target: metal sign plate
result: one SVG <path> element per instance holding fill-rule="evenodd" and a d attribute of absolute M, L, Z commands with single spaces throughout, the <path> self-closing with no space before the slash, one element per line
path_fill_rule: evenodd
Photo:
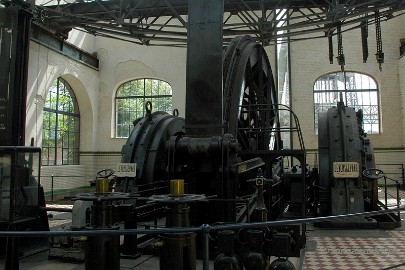
<path fill-rule="evenodd" d="M 333 177 L 336 178 L 358 178 L 359 176 L 359 163 L 357 162 L 333 162 Z"/>
<path fill-rule="evenodd" d="M 136 163 L 119 163 L 118 165 L 117 163 L 117 168 L 115 172 L 115 175 L 118 177 L 136 177 Z"/>

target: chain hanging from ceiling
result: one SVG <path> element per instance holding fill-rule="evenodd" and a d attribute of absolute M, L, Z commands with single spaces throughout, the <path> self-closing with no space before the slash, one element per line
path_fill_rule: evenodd
<path fill-rule="evenodd" d="M 375 13 L 375 20 L 376 34 L 377 50 L 376 55 L 377 63 L 379 64 L 379 68 L 381 72 L 382 70 L 382 65 L 384 62 L 384 54 L 382 50 L 382 39 L 381 28 L 380 13 L 381 12 L 377 11 Z"/>
<path fill-rule="evenodd" d="M 361 35 L 362 45 L 363 59 L 363 63 L 366 63 L 368 58 L 369 53 L 368 48 L 368 21 L 366 18 L 365 20 L 361 22 Z"/>
<path fill-rule="evenodd" d="M 337 60 L 338 58 L 338 63 L 341 67 L 342 73 L 344 70 L 345 60 L 345 56 L 343 50 L 343 46 L 342 33 L 341 26 L 339 23 L 337 26 L 337 31 L 338 49 L 338 53 Z"/>
<path fill-rule="evenodd" d="M 329 53 L 329 60 L 330 64 L 333 64 L 334 62 L 333 45 L 333 31 L 331 30 L 327 32 L 328 41 Z"/>

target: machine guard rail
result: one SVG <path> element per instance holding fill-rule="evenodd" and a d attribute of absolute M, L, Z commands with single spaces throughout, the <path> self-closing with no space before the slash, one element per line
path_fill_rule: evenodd
<path fill-rule="evenodd" d="M 384 175 L 384 202 L 383 207 L 386 209 L 388 209 L 392 207 L 397 207 L 395 208 L 399 209 L 401 204 L 401 199 L 399 193 L 400 185 L 399 181 L 396 180 L 388 177 Z M 391 194 L 388 193 L 388 190 L 387 179 L 391 181 L 395 182 L 396 193 L 396 197 Z M 388 205 L 388 195 L 392 198 L 396 200 L 396 204 Z M 400 210 L 398 210 L 397 214 L 399 221 L 400 219 Z"/>
<path fill-rule="evenodd" d="M 111 236 L 124 235 L 147 234 L 177 233 L 194 232 L 203 234 L 203 270 L 209 270 L 209 234 L 211 231 L 253 228 L 262 228 L 268 226 L 291 225 L 303 224 L 307 223 L 328 221 L 358 217 L 365 217 L 398 212 L 405 210 L 405 206 L 401 208 L 396 208 L 384 210 L 340 215 L 298 219 L 288 220 L 283 220 L 264 222 L 239 224 L 219 225 L 211 226 L 207 224 L 204 224 L 199 227 L 173 228 L 143 229 L 104 230 L 78 231 L 0 231 L 0 237 L 39 237 L 62 236 Z"/>
<path fill-rule="evenodd" d="M 83 175 L 57 175 L 51 174 L 53 175 L 41 175 L 41 182 L 45 181 L 44 180 L 44 178 L 51 178 L 51 202 L 55 201 L 54 200 L 54 195 L 55 189 L 54 185 L 55 181 L 55 178 L 85 178 L 85 176 Z M 62 188 L 59 190 L 63 190 Z M 71 189 L 73 189 L 72 187 Z M 58 190 L 57 188 L 56 190 Z"/>
<path fill-rule="evenodd" d="M 261 114 L 265 114 L 269 112 L 274 115 L 273 119 L 281 119 L 280 113 L 283 114 L 283 113 L 288 114 L 288 118 L 290 122 L 290 127 L 283 126 L 255 127 L 240 127 L 239 130 L 243 130 L 249 134 L 260 133 L 266 132 L 270 134 L 275 133 L 286 133 L 295 134 L 297 140 L 299 144 L 296 149 L 305 150 L 305 146 L 299 120 L 298 117 L 290 107 L 284 104 L 275 104 L 270 105 L 266 104 L 254 104 L 240 105 L 239 107 L 240 111 L 247 112 L 253 111 L 256 113 L 260 112 Z M 248 116 L 248 121 L 251 121 L 250 114 Z M 294 141 L 294 138 L 291 139 Z"/>

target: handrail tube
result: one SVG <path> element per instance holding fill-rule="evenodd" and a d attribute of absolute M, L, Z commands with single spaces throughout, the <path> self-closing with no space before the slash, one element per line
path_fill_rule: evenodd
<path fill-rule="evenodd" d="M 61 178 L 68 177 L 83 177 L 83 178 L 87 176 L 83 175 L 41 175 L 41 178 L 46 177 L 50 177 L 48 178 L 55 177 Z"/>
<path fill-rule="evenodd" d="M 38 209 L 48 211 L 63 212 L 72 212 L 72 209 L 70 208 L 66 208 L 50 207 L 41 207 Z"/>
<path fill-rule="evenodd" d="M 341 219 L 348 219 L 358 217 L 366 217 L 373 216 L 401 211 L 405 211 L 405 207 L 400 208 L 396 208 L 384 210 L 347 214 L 343 215 L 319 217 L 284 220 L 249 223 L 244 223 L 221 225 L 216 225 L 212 226 L 205 224 L 199 227 L 185 227 L 173 228 L 151 229 L 134 229 L 112 230 L 99 230 L 77 231 L 0 231 L 0 237 L 37 237 L 60 236 L 101 236 L 99 235 L 108 236 L 146 234 L 176 233 L 193 232 L 205 232 L 208 227 L 210 231 L 216 231 L 230 229 L 262 228 L 269 226 L 276 226 L 293 225 L 336 220 Z"/>

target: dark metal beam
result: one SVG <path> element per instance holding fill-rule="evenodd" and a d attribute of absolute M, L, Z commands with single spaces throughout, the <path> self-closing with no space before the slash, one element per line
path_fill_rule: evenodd
<path fill-rule="evenodd" d="M 30 28 L 32 15 L 18 6 L 12 6 L 0 9 L 0 60 L 2 64 L 0 66 L 0 145 L 5 146 L 23 146 L 25 143 L 25 126 L 26 108 L 27 82 Z"/>
<path fill-rule="evenodd" d="M 288 35 L 291 41 L 305 39 L 325 37 L 325 33 L 336 28 L 337 23 L 341 25 L 343 33 L 348 29 L 361 28 L 360 22 L 374 12 L 379 11 L 383 20 L 392 18 L 398 15 L 405 7 L 402 0 L 348 0 L 344 1 L 296 0 L 224 0 L 224 9 L 227 19 L 224 24 L 224 41 L 226 42 L 236 36 L 248 34 L 264 44 L 272 44 L 279 38 Z M 185 0 L 122 0 L 82 2 L 81 0 L 76 0 L 72 3 L 55 6 L 37 6 L 38 12 L 37 20 L 57 33 L 65 35 L 74 27 L 81 27 L 96 35 L 113 35 L 115 31 L 118 36 L 125 36 L 129 39 L 140 40 L 142 44 L 151 45 L 163 45 L 162 41 L 178 40 L 184 38 L 187 34 L 188 23 L 187 18 L 189 3 Z M 284 9 L 288 9 L 288 19 L 278 16 Z M 370 25 L 375 20 L 369 20 Z"/>
<path fill-rule="evenodd" d="M 130 13 L 134 17 L 142 16 L 147 12 L 149 17 L 160 16 L 163 11 L 163 16 L 167 16 L 172 15 L 172 7 L 180 15 L 187 15 L 188 9 L 188 0 L 167 0 L 162 1 L 158 0 L 153 1 L 135 0 L 112 0 L 110 1 L 95 1 L 85 2 L 79 1 L 63 5 L 59 5 L 57 6 L 63 10 L 69 10 L 70 14 L 85 13 L 102 13 L 106 12 L 106 8 L 109 10 L 123 10 L 122 6 L 126 8 L 125 12 Z M 236 12 L 249 9 L 258 11 L 265 10 L 281 9 L 302 8 L 327 8 L 330 6 L 328 1 L 320 0 L 299 0 L 291 1 L 269 0 L 244 0 L 242 3 L 241 0 L 224 0 L 224 12 Z M 342 4 L 342 6 L 361 5 L 374 5 L 374 2 L 387 2 L 385 1 L 356 0 L 346 4 Z M 48 6 L 51 8 L 56 8 L 56 6 Z M 402 1 L 396 1 L 399 3 Z"/>
<path fill-rule="evenodd" d="M 223 34 L 223 0 L 189 0 L 189 25 L 187 55 L 186 94 L 186 134 L 192 136 L 197 136 L 203 134 L 206 136 L 222 135 L 223 131 L 222 124 L 222 75 L 223 70 L 222 66 Z"/>

